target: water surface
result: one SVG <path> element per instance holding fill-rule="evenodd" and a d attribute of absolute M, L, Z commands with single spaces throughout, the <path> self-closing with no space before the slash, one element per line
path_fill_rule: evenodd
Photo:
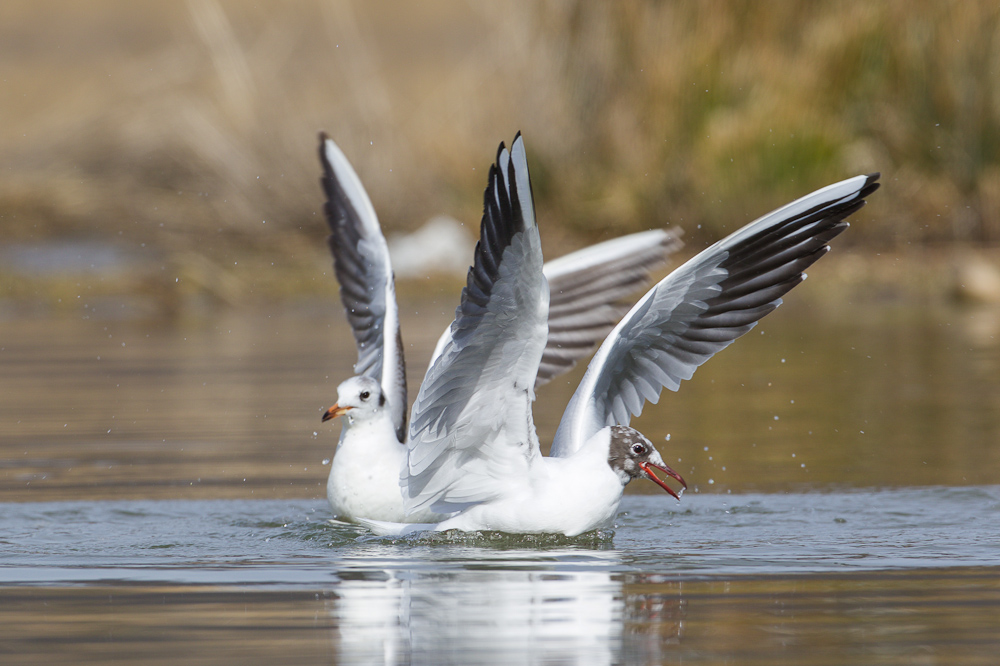
<path fill-rule="evenodd" d="M 353 344 L 334 303 L 206 320 L 150 322 L 104 316 L 102 303 L 82 303 L 78 319 L 0 320 L 0 649 L 18 663 L 429 663 L 741 663 L 834 664 L 993 663 L 1000 650 L 1000 358 L 995 311 L 967 309 L 920 310 L 866 306 L 843 311 L 782 308 L 635 422 L 692 485 L 679 504 L 648 483 L 631 483 L 615 531 L 574 540 L 496 535 L 381 538 L 331 522 L 322 492 L 338 429 L 318 421 L 352 363 Z M 434 340 L 450 316 L 450 306 L 429 302 L 408 313 L 404 329 L 414 393 Z M 549 440 L 580 372 L 541 391 L 535 412 L 542 441 Z"/>
<path fill-rule="evenodd" d="M 97 661 L 114 657 L 165 660 L 155 649 L 164 640 L 180 640 L 200 661 L 303 662 L 322 656 L 340 663 L 612 663 L 733 658 L 790 663 L 842 663 L 862 655 L 864 663 L 904 663 L 914 656 L 975 657 L 1000 645 L 1000 568 L 1000 486 L 795 494 L 687 495 L 680 504 L 661 496 L 628 496 L 614 534 L 592 534 L 576 539 L 485 534 L 378 538 L 352 527 L 330 524 L 323 501 L 253 500 L 54 502 L 2 505 L 4 603 L 0 620 L 13 650 L 47 660 L 89 653 Z M 827 645 L 821 659 L 815 652 L 816 640 Z"/>

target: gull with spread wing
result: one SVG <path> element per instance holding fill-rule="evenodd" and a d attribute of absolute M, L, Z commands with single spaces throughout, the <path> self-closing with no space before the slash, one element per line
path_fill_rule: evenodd
<path fill-rule="evenodd" d="M 656 470 L 685 485 L 644 435 L 627 426 L 648 401 L 657 402 L 663 387 L 675 390 L 704 362 L 745 333 L 781 303 L 781 297 L 805 278 L 803 271 L 829 250 L 828 242 L 847 228 L 846 218 L 864 206 L 864 198 L 877 189 L 878 174 L 859 176 L 825 187 L 760 218 L 696 255 L 649 290 L 604 339 L 563 415 L 548 457 L 542 456 L 531 413 L 535 374 L 544 353 L 549 302 L 523 141 L 519 134 L 508 152 L 502 143 L 486 189 L 480 240 L 455 319 L 437 360 L 429 369 L 413 406 L 405 471 L 401 476 L 407 512 L 433 511 L 451 516 L 435 524 L 360 521 L 380 533 L 406 533 L 423 529 L 578 534 L 610 525 L 615 517 L 625 485 L 635 478 L 649 478 L 680 499 Z"/>
<path fill-rule="evenodd" d="M 343 416 L 344 423 L 326 490 L 335 516 L 344 520 L 372 519 L 395 522 L 406 520 L 436 521 L 447 517 L 425 509 L 407 517 L 398 480 L 405 456 L 407 395 L 405 362 L 389 251 L 372 204 L 360 180 L 340 148 L 324 134 L 320 135 L 319 155 L 323 168 L 321 181 L 326 197 L 324 210 L 331 232 L 328 241 L 344 307 L 356 341 L 358 359 L 354 367 L 356 375 L 339 384 L 337 402 L 324 413 L 323 421 Z M 591 352 L 627 310 L 621 299 L 650 283 L 651 273 L 666 265 L 668 256 L 681 246 L 678 230 L 651 230 L 600 243 L 543 265 L 550 298 L 542 359 L 532 380 L 535 389 L 572 368 L 577 361 Z M 440 338 L 431 366 L 452 337 L 450 327 Z"/>

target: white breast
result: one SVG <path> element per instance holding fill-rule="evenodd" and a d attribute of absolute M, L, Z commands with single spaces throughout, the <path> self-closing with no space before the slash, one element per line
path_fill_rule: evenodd
<path fill-rule="evenodd" d="M 336 454 L 332 462 L 327 487 L 327 496 L 335 515 L 344 520 L 355 520 L 359 518 L 393 521 L 404 521 L 406 517 L 403 511 L 402 497 L 399 485 L 399 471 L 405 448 L 397 441 L 390 421 L 387 417 L 351 424 L 345 422 Z"/>
<path fill-rule="evenodd" d="M 438 525 L 437 530 L 461 529 L 466 531 L 487 530 L 517 533 L 561 533 L 567 536 L 575 536 L 589 531 L 611 527 L 617 513 L 624 487 L 617 474 L 608 466 L 605 453 L 592 449 L 583 449 L 574 455 L 563 458 L 539 458 L 535 460 L 528 475 L 510 488 L 503 497 L 477 505 Z"/>

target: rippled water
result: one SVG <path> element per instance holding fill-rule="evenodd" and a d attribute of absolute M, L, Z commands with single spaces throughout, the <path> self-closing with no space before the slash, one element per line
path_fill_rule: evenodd
<path fill-rule="evenodd" d="M 994 663 L 1000 650 L 1000 377 L 996 312 L 973 310 L 927 312 L 876 309 L 844 316 L 783 309 L 699 371 L 694 380 L 644 413 L 640 426 L 693 487 L 679 504 L 650 484 L 632 483 L 614 532 L 577 539 L 483 535 L 384 539 L 330 521 L 322 490 L 337 432 L 318 420 L 352 361 L 337 341 L 350 343 L 333 307 L 165 325 L 102 318 L 91 303 L 78 321 L 0 320 L 0 651 L 18 663 L 450 663 L 742 663 L 833 664 Z M 413 388 L 448 308 L 431 304 L 407 323 Z M 574 379 L 547 388 L 535 409 L 542 440 L 551 436 Z"/>
<path fill-rule="evenodd" d="M 329 508 L 322 500 L 283 501 L 181 500 L 23 503 L 2 505 L 3 576 L 7 582 L 53 585 L 99 581 L 228 584 L 263 584 L 280 587 L 328 584 L 357 573 L 390 568 L 422 573 L 466 570 L 472 568 L 600 571 L 611 574 L 654 573 L 684 580 L 706 576 L 819 574 L 902 569 L 1000 565 L 1000 486 L 793 494 L 686 495 L 681 503 L 657 496 L 627 496 L 615 530 L 576 537 L 457 533 L 416 535 L 404 538 L 377 537 L 358 527 L 330 522 Z"/>
<path fill-rule="evenodd" d="M 330 654 L 336 663 L 620 663 L 624 660 L 764 659 L 792 663 L 827 663 L 925 655 L 974 657 L 985 644 L 1000 646 L 1000 486 L 794 494 L 686 495 L 682 503 L 658 496 L 628 496 L 616 532 L 573 539 L 492 534 L 415 536 L 405 539 L 377 538 L 352 527 L 330 524 L 322 501 L 119 501 L 4 504 L 2 512 L 4 598 L 0 623 L 9 633 L 7 646 L 46 659 L 69 654 L 155 658 L 155 647 L 167 637 L 189 643 L 202 660 L 235 658 L 244 636 L 262 652 L 240 657 L 252 663 L 309 661 L 311 655 Z M 827 647 L 822 659 L 813 659 L 811 639 L 822 639 Z M 62 638 L 56 647 L 43 640 L 55 634 Z"/>

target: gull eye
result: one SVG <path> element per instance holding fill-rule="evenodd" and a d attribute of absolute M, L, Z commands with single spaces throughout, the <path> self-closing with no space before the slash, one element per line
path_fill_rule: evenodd
<path fill-rule="evenodd" d="M 637 455 L 641 455 L 646 453 L 646 447 L 640 443 L 635 443 L 631 448 L 632 453 Z"/>
<path fill-rule="evenodd" d="M 368 391 L 361 391 L 360 396 L 361 400 L 366 401 L 370 396 L 370 392 Z"/>

